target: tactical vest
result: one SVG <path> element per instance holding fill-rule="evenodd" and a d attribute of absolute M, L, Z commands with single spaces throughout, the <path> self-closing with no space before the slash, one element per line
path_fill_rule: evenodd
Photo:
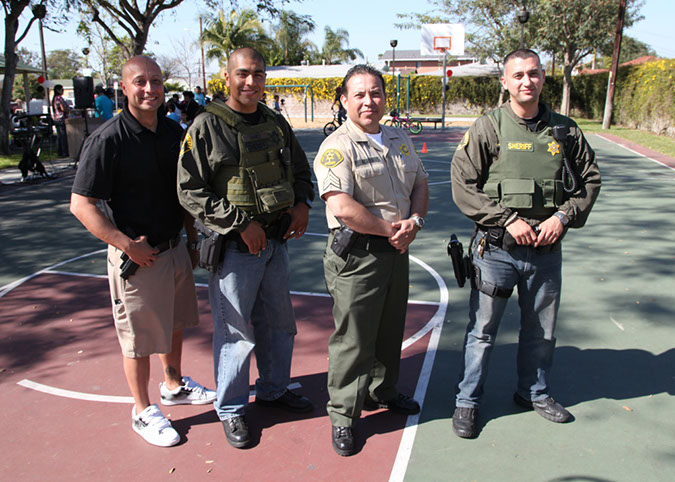
<path fill-rule="evenodd" d="M 563 202 L 564 196 L 562 177 L 563 158 L 561 146 L 553 139 L 551 125 L 563 124 L 572 125 L 568 118 L 552 112 L 549 126 L 539 132 L 532 132 L 522 126 L 504 109 L 499 108 L 489 113 L 488 118 L 492 123 L 499 138 L 499 157 L 492 162 L 483 190 L 492 199 L 518 212 L 521 217 L 541 219 L 551 216 Z"/>
<path fill-rule="evenodd" d="M 205 107 L 206 111 L 217 116 L 237 132 L 238 145 L 240 154 L 238 166 L 223 165 L 215 172 L 213 185 L 218 194 L 232 204 L 243 210 L 250 216 L 259 220 L 264 224 L 276 219 L 278 212 L 293 205 L 294 201 L 293 181 L 290 150 L 285 147 L 284 135 L 275 118 L 275 114 L 268 108 L 261 106 L 263 112 L 264 122 L 254 125 L 248 125 L 239 115 L 213 101 Z"/>

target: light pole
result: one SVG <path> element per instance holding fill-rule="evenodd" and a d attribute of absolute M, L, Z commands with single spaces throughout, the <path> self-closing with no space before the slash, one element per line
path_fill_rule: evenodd
<path fill-rule="evenodd" d="M 392 99 L 392 106 L 394 106 L 396 101 L 396 92 L 395 69 L 395 49 L 399 41 L 395 40 L 390 40 L 390 45 L 392 48 L 392 85 L 393 83 L 392 90 L 393 94 Z"/>
<path fill-rule="evenodd" d="M 43 30 L 43 20 L 46 15 L 46 6 L 43 4 L 36 4 L 31 9 L 34 17 L 38 19 L 39 25 L 39 34 L 41 49 L 43 74 L 45 79 L 48 79 L 48 75 L 46 61 L 45 45 L 44 41 Z M 49 92 L 49 88 L 45 89 L 47 105 L 47 112 L 49 115 L 49 107 L 51 103 L 50 98 Z"/>
<path fill-rule="evenodd" d="M 529 11 L 525 8 L 524 8 L 517 14 L 517 18 L 521 25 L 520 48 L 521 49 L 525 48 L 524 47 L 524 26 L 527 22 L 530 16 Z"/>

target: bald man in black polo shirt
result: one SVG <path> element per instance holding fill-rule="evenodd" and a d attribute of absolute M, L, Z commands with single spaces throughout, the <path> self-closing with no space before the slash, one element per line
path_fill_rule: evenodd
<path fill-rule="evenodd" d="M 164 100 L 163 81 L 160 67 L 149 57 L 137 56 L 129 60 L 123 67 L 122 89 L 127 98 L 122 113 L 108 121 L 91 135 L 83 146 L 78 171 L 72 188 L 71 211 L 91 233 L 108 244 L 108 271 L 115 324 L 122 351 L 124 372 L 135 402 L 132 412 L 132 428 L 151 444 L 162 446 L 176 445 L 181 439 L 156 404 L 150 404 L 148 389 L 150 373 L 149 354 L 158 353 L 164 369 L 165 381 L 159 386 L 163 405 L 206 404 L 215 401 L 215 393 L 181 374 L 183 328 L 198 325 L 198 314 L 192 270 L 197 263 L 196 242 L 197 236 L 192 219 L 179 204 L 176 191 L 176 175 L 182 128 L 157 113 Z M 122 269 L 126 259 L 135 264 L 136 271 L 124 273 Z M 188 237 L 189 254 L 180 234 L 183 225 Z M 96 206 L 99 200 L 106 214 Z"/>

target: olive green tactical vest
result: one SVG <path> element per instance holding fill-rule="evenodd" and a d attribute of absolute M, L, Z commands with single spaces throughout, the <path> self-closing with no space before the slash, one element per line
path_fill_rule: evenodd
<path fill-rule="evenodd" d="M 275 114 L 267 107 L 259 105 L 263 112 L 264 122 L 254 125 L 249 125 L 238 115 L 231 110 L 213 102 L 204 107 L 206 111 L 217 116 L 236 131 L 240 155 L 239 166 L 222 166 L 215 174 L 213 185 L 219 195 L 246 212 L 249 216 L 259 219 L 265 224 L 277 217 L 275 213 L 293 205 L 294 201 L 293 181 L 290 151 L 285 146 L 284 135 L 275 118 Z"/>
<path fill-rule="evenodd" d="M 572 125 L 566 117 L 552 112 L 549 126 L 539 132 L 532 132 L 522 126 L 504 109 L 500 108 L 489 113 L 488 117 L 494 127 L 499 139 L 499 157 L 492 162 L 483 190 L 492 199 L 518 212 L 521 217 L 540 219 L 551 216 L 563 202 L 564 194 L 562 179 L 562 169 L 563 165 L 562 146 L 552 138 L 552 125 L 563 124 Z"/>

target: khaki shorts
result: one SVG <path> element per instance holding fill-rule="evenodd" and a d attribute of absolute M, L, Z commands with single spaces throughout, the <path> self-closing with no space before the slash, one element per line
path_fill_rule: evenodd
<path fill-rule="evenodd" d="M 190 258 L 183 240 L 177 246 L 161 253 L 151 267 L 141 267 L 125 281 L 120 277 L 121 257 L 123 252 L 112 246 L 108 246 L 108 275 L 116 330 L 124 357 L 131 358 L 143 357 L 156 353 L 170 353 L 173 332 L 189 327 L 198 325 L 199 321 L 194 278 Z"/>

